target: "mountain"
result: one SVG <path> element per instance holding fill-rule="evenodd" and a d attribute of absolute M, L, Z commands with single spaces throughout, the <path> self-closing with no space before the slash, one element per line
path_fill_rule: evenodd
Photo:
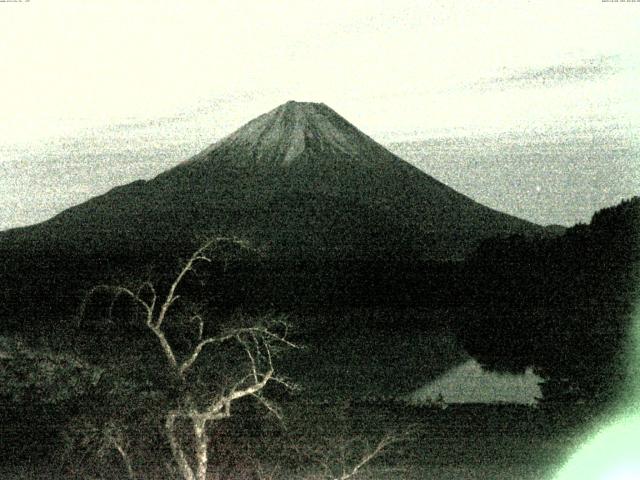
<path fill-rule="evenodd" d="M 542 235 L 544 228 L 486 207 L 455 191 L 391 153 L 324 104 L 288 102 L 258 117 L 190 159 L 148 181 L 139 181 L 117 188 L 70 209 L 41 224 L 0 233 L 0 245 L 5 249 L 11 246 L 33 247 L 91 255 L 115 255 L 123 251 L 156 250 L 191 239 L 198 234 L 207 233 L 245 238 L 275 257 L 294 259 L 394 258 L 443 260 L 460 259 L 467 256 L 484 238 L 509 234 Z"/>

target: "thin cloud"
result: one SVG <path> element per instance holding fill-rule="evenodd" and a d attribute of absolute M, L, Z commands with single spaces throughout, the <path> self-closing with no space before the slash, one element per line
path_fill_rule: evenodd
<path fill-rule="evenodd" d="M 618 69 L 615 64 L 616 56 L 599 56 L 586 59 L 573 63 L 557 64 L 542 68 L 534 68 L 520 71 L 506 75 L 482 80 L 474 84 L 471 88 L 484 90 L 512 88 L 521 88 L 535 86 L 552 86 L 567 83 L 596 80 L 614 74 Z"/>
<path fill-rule="evenodd" d="M 257 94 L 253 92 L 247 92 L 238 94 L 230 94 L 223 97 L 218 97 L 200 100 L 201 102 L 179 111 L 174 114 L 144 119 L 134 119 L 122 121 L 109 126 L 110 131 L 129 131 L 132 129 L 155 128 L 160 128 L 170 126 L 182 122 L 188 122 L 196 118 L 209 116 L 219 111 L 225 111 L 231 106 L 238 103 L 248 102 L 256 98 Z"/>

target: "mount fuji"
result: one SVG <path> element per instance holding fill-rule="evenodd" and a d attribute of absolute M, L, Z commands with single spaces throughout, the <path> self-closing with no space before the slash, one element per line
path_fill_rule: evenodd
<path fill-rule="evenodd" d="M 123 251 L 159 250 L 205 233 L 243 238 L 274 256 L 290 258 L 408 258 L 445 261 L 465 258 L 484 238 L 515 234 L 544 235 L 544 228 L 521 219 L 490 209 L 455 191 L 390 152 L 324 104 L 290 101 L 258 117 L 188 160 L 148 181 L 141 180 L 119 187 L 63 212 L 47 221 L 33 226 L 6 231 L 0 234 L 0 245 L 39 245 L 47 249 L 92 255 L 115 255 Z"/>

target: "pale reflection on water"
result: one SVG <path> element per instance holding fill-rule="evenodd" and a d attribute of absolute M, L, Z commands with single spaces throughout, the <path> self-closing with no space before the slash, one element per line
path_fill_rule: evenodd
<path fill-rule="evenodd" d="M 422 403 L 440 399 L 447 403 L 502 403 L 535 404 L 542 395 L 540 385 L 542 378 L 535 374 L 530 368 L 523 374 L 497 373 L 483 370 L 479 363 L 473 358 L 454 368 L 409 395 L 408 400 L 412 403 Z"/>

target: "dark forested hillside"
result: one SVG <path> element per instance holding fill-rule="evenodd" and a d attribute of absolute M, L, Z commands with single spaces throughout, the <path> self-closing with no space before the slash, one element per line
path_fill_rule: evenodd
<path fill-rule="evenodd" d="M 521 370 L 527 366 L 534 366 L 548 380 L 542 390 L 548 400 L 555 398 L 609 399 L 618 392 L 624 381 L 632 312 L 638 287 L 640 254 L 640 197 L 635 197 L 616 206 L 597 211 L 588 225 L 580 224 L 568 229 L 565 234 L 553 239 L 533 240 L 515 236 L 507 239 L 486 241 L 465 265 L 469 303 L 468 313 L 458 324 L 459 335 L 469 351 L 490 368 L 511 371 Z"/>

